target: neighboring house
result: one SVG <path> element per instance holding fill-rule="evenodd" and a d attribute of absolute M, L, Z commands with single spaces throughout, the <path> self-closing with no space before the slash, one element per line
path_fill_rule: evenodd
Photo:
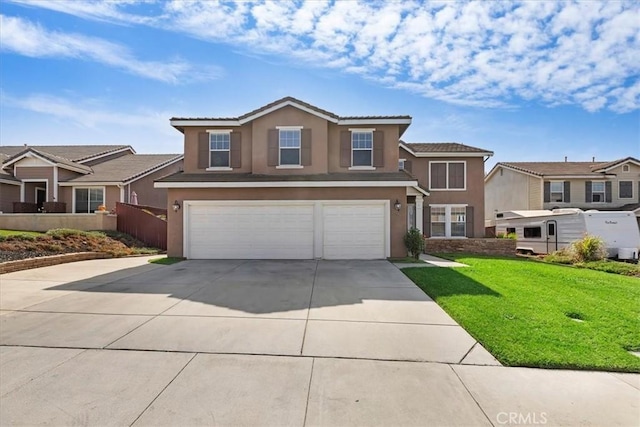
<path fill-rule="evenodd" d="M 109 210 L 115 208 L 116 202 L 129 202 L 131 193 L 136 192 L 139 204 L 166 207 L 166 190 L 153 188 L 153 180 L 181 170 L 184 156 L 177 154 L 136 154 L 132 147 L 123 145 L 81 145 L 79 146 L 0 146 L 0 212 L 13 213 L 15 205 L 20 212 L 29 212 L 46 210 L 50 212 L 86 213 L 95 211 L 102 204 Z"/>
<path fill-rule="evenodd" d="M 484 192 L 483 183 L 485 159 L 494 154 L 490 151 L 457 143 L 407 143 L 400 141 L 400 167 L 417 177 L 419 184 L 431 194 L 425 201 L 420 194 L 415 197 L 416 216 L 412 218 L 410 210 L 410 225 L 417 226 L 428 237 L 484 237 Z"/>
<path fill-rule="evenodd" d="M 407 230 L 410 206 L 430 193 L 418 178 L 399 168 L 399 140 L 411 123 L 411 116 L 340 116 L 291 97 L 287 97 L 238 117 L 200 118 L 172 118 L 171 125 L 184 134 L 185 159 L 184 171 L 156 181 L 156 188 L 168 189 L 168 255 L 188 258 L 301 259 L 325 258 L 334 259 L 402 257 L 406 254 L 403 238 Z M 463 205 L 465 201 L 453 195 L 450 203 Z M 449 203 L 444 193 L 438 197 L 438 203 Z M 477 215 L 482 216 L 483 208 L 478 208 Z M 475 162 L 475 153 L 467 157 Z M 416 158 L 416 167 L 423 160 Z"/>
<path fill-rule="evenodd" d="M 574 208 L 602 210 L 632 210 L 640 218 L 640 160 L 631 157 L 605 162 L 498 162 L 485 177 L 485 222 L 488 227 L 495 225 L 495 215 L 499 212 L 518 210 L 545 210 L 559 208 Z"/>

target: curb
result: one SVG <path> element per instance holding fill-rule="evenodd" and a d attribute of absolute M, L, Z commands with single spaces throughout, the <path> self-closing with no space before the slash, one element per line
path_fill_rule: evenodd
<path fill-rule="evenodd" d="M 113 258 L 110 254 L 98 252 L 80 252 L 76 253 L 64 254 L 40 257 L 5 262 L 0 264 L 0 274 L 4 274 L 24 270 L 42 267 L 50 266 L 79 261 L 98 259 Z"/>

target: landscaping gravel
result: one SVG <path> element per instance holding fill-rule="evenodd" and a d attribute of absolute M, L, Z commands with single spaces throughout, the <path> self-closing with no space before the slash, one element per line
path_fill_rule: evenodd
<path fill-rule="evenodd" d="M 24 251 L 0 251 L 0 263 L 37 257 L 47 256 L 59 254 L 55 252 L 35 251 L 30 251 L 26 250 Z"/>

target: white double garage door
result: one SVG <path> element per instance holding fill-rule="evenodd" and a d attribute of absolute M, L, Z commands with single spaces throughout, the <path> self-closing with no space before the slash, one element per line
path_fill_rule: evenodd
<path fill-rule="evenodd" d="M 184 256 L 191 259 L 380 259 L 390 256 L 390 243 L 389 200 L 353 200 L 343 201 L 316 200 L 312 201 L 184 201 Z"/>

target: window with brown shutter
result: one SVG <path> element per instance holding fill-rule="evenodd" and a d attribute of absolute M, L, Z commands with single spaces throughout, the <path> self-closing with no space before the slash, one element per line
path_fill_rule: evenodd
<path fill-rule="evenodd" d="M 351 167 L 351 131 L 340 131 L 340 167 Z"/>
<path fill-rule="evenodd" d="M 312 157 L 311 134 L 311 129 L 302 129 L 301 134 L 301 166 L 310 166 L 312 163 Z"/>
<path fill-rule="evenodd" d="M 230 158 L 230 168 L 240 168 L 242 164 L 241 153 L 241 133 L 235 131 L 231 133 Z"/>
<path fill-rule="evenodd" d="M 462 190 L 466 189 L 466 162 L 462 161 L 441 161 L 443 162 L 433 161 L 428 163 L 430 168 L 429 177 L 430 179 L 429 184 L 431 190 Z"/>

